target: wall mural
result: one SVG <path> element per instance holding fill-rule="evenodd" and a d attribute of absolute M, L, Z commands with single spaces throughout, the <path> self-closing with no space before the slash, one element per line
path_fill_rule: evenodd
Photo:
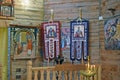
<path fill-rule="evenodd" d="M 10 47 L 11 51 L 11 56 L 13 53 L 13 58 L 16 59 L 28 59 L 35 58 L 36 51 L 37 41 L 37 28 L 24 28 L 16 27 L 12 27 L 8 30 L 10 30 L 10 34 L 11 38 L 10 36 L 11 41 L 10 39 L 11 43 L 11 49 Z"/>
<path fill-rule="evenodd" d="M 105 49 L 110 50 L 120 50 L 120 25 L 118 25 L 120 21 L 120 17 L 115 17 L 117 18 L 112 18 L 105 21 L 104 31 L 105 39 Z"/>
<path fill-rule="evenodd" d="M 61 30 L 61 49 L 64 50 L 68 48 L 70 48 L 70 27 L 62 27 Z"/>

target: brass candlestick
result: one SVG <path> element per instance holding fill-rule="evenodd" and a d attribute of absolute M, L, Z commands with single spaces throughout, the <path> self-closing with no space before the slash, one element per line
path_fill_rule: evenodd
<path fill-rule="evenodd" d="M 95 75 L 97 71 L 97 69 L 95 65 L 90 65 L 90 56 L 88 56 L 88 63 L 86 65 L 86 70 L 82 70 L 81 73 L 82 75 L 86 77 L 86 80 L 90 80 L 90 77 Z"/>

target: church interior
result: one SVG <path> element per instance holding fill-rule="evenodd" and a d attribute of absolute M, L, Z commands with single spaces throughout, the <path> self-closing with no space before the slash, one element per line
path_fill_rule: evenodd
<path fill-rule="evenodd" d="M 0 80 L 120 80 L 120 22 L 120 0 L 0 0 Z"/>

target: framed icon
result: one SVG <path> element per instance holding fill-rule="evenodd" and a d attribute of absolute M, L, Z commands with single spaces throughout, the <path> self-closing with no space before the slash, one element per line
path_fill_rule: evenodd
<path fill-rule="evenodd" d="M 13 13 L 12 6 L 10 6 L 2 5 L 1 8 L 1 16 L 5 16 L 9 17 L 13 16 Z"/>
<path fill-rule="evenodd" d="M 80 38 L 78 37 L 84 38 L 84 25 L 75 25 L 74 28 L 74 37 L 76 38 Z"/>
<path fill-rule="evenodd" d="M 50 25 L 46 27 L 47 32 L 47 36 L 45 37 L 50 38 L 58 36 L 56 34 L 56 25 Z"/>
<path fill-rule="evenodd" d="M 14 57 L 14 59 L 28 59 L 35 58 L 36 53 L 37 49 L 36 48 L 38 40 L 37 42 L 38 38 L 37 40 L 37 28 L 22 28 L 18 27 L 14 28 L 16 27 L 11 27 L 10 30 L 10 37 L 11 43 L 10 41 L 11 48 L 11 52 L 12 50 L 11 55 L 15 56 Z"/>
<path fill-rule="evenodd" d="M 120 27 L 119 23 L 120 21 L 120 17 L 114 17 L 116 18 L 111 18 L 106 20 L 104 25 L 104 29 L 105 43 L 105 49 L 108 50 L 120 50 Z"/>

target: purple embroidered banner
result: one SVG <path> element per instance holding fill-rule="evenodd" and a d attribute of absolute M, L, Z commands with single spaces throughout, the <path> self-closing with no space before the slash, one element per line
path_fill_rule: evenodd
<path fill-rule="evenodd" d="M 78 61 L 82 59 L 82 57 L 85 61 L 87 59 L 88 53 L 88 21 L 84 21 L 80 22 L 76 21 L 71 21 L 70 26 L 70 44 L 71 42 L 70 47 L 70 59 L 73 60 L 78 60 Z"/>
<path fill-rule="evenodd" d="M 59 21 L 56 21 L 52 22 L 48 22 L 42 23 L 42 33 L 44 36 L 43 35 L 44 45 L 44 58 L 47 59 L 53 59 L 59 55 L 60 53 L 60 22 Z"/>

